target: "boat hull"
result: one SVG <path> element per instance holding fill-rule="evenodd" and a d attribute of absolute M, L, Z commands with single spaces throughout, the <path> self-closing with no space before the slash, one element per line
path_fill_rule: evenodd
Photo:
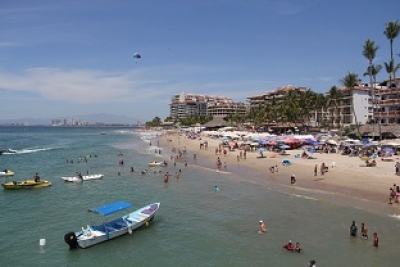
<path fill-rule="evenodd" d="M 2 184 L 3 188 L 6 190 L 18 190 L 25 189 L 40 188 L 47 187 L 51 186 L 51 182 L 43 180 L 43 181 L 36 182 L 33 180 L 27 180 L 23 181 L 14 181 L 3 183 Z"/>
<path fill-rule="evenodd" d="M 120 236 L 125 235 L 145 225 L 148 225 L 149 223 L 154 217 L 161 203 L 153 203 L 135 211 L 131 213 L 122 216 L 112 221 L 106 223 L 102 225 L 98 225 L 88 226 L 88 228 L 81 231 L 67 233 L 64 237 L 65 242 L 72 248 L 87 248 L 104 242 L 110 240 L 114 239 Z"/>
<path fill-rule="evenodd" d="M 151 167 L 163 167 L 164 165 L 164 163 L 162 162 L 150 162 L 148 166 Z"/>
<path fill-rule="evenodd" d="M 102 174 L 92 174 L 94 175 L 90 175 L 82 176 L 82 179 L 79 179 L 81 178 L 75 176 L 73 177 L 62 177 L 60 178 L 66 182 L 77 182 L 93 180 L 98 180 L 103 178 L 105 176 Z"/>
<path fill-rule="evenodd" d="M 6 170 L 8 171 L 1 171 L 0 173 L 0 177 L 9 176 L 14 176 L 14 172 L 10 170 Z"/>

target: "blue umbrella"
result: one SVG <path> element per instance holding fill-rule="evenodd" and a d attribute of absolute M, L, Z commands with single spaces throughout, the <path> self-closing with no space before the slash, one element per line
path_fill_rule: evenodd
<path fill-rule="evenodd" d="M 394 154 L 394 150 L 391 148 L 388 147 L 383 149 L 386 154 Z"/>

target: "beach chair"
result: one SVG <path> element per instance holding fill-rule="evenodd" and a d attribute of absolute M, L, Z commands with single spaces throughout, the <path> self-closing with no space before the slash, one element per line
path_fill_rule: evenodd
<path fill-rule="evenodd" d="M 288 166 L 292 164 L 290 160 L 286 159 L 283 159 L 282 162 L 283 167 L 284 166 Z"/>

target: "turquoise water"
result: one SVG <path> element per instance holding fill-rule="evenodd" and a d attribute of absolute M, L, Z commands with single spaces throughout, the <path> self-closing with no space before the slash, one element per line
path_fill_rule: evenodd
<path fill-rule="evenodd" d="M 175 167 L 171 164 L 159 173 L 148 172 L 145 176 L 139 175 L 140 170 L 149 169 L 147 165 L 149 161 L 169 159 L 168 149 L 164 149 L 161 155 L 155 154 L 156 134 L 134 133 L 132 128 L 62 128 L 40 127 L 1 127 L 0 132 L 0 147 L 16 150 L 16 154 L 0 155 L 0 169 L 9 168 L 17 174 L 11 178 L 0 178 L 1 182 L 11 180 L 23 180 L 29 178 L 36 172 L 54 184 L 48 188 L 19 191 L 7 191 L 0 189 L 1 217 L 0 266 L 216 266 L 307 266 L 308 260 L 315 259 L 318 266 L 397 266 L 400 260 L 398 239 L 400 223 L 398 217 L 390 217 L 387 211 L 370 211 L 364 207 L 368 205 L 338 196 L 304 190 L 298 191 L 263 182 L 263 175 L 243 169 L 234 169 L 241 175 L 236 178 L 233 174 L 216 172 L 204 159 L 198 158 L 197 165 L 192 165 L 188 154 L 188 168 L 180 163 Z M 118 200 L 130 201 L 137 208 L 153 202 L 161 202 L 161 207 L 151 225 L 129 235 L 86 249 L 70 251 L 63 240 L 64 233 L 77 229 L 97 219 L 89 216 L 85 209 Z M 374 231 L 378 232 L 380 239 L 380 248 L 372 248 L 372 240 L 351 239 L 348 235 L 348 229 L 352 220 L 367 223 L 371 237 Z M 105 174 L 103 180 L 72 184 L 63 182 L 60 177 L 74 174 L 76 171 Z M 304 251 L 300 254 L 285 251 L 280 247 L 290 239 L 303 245 Z M 167 185 L 162 181 L 165 170 L 173 174 L 179 169 L 183 170 L 180 179 L 171 178 Z M 258 235 L 258 222 L 262 218 L 268 227 L 268 234 Z M 87 163 L 77 163 L 78 159 L 90 155 Z M 46 246 L 40 247 L 38 241 L 46 238 Z M 130 166 L 135 167 L 136 173 L 130 173 Z M 123 167 L 117 163 L 124 158 Z M 213 191 L 216 184 L 221 191 Z M 395 207 L 389 213 L 397 213 Z M 67 163 L 71 158 L 75 163 Z M 123 157 L 117 155 L 121 152 Z"/>

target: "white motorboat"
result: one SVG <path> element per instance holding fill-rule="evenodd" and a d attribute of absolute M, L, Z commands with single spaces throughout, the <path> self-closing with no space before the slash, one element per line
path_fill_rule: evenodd
<path fill-rule="evenodd" d="M 124 201 L 118 201 L 102 206 L 90 209 L 87 210 L 90 212 L 95 213 L 103 216 L 104 222 L 96 225 L 88 225 L 86 228 L 82 226 L 82 231 L 76 231 L 68 232 L 64 237 L 64 241 L 69 245 L 70 249 L 79 248 L 85 248 L 104 242 L 129 233 L 130 235 L 135 230 L 143 226 L 148 226 L 153 219 L 161 203 L 154 203 L 143 207 L 137 210 L 112 220 L 108 220 L 106 216 L 131 208 L 131 204 Z"/>
<path fill-rule="evenodd" d="M 81 177 L 77 176 L 69 177 L 61 177 L 61 179 L 67 182 L 78 182 L 91 180 L 95 180 L 102 179 L 104 175 L 102 174 L 94 174 L 90 175 L 85 175 Z"/>

